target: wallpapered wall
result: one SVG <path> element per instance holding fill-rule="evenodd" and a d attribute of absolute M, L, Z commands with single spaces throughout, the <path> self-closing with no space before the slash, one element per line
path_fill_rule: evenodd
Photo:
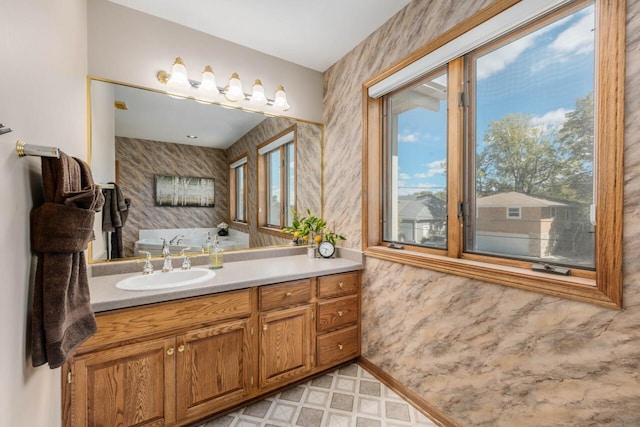
<path fill-rule="evenodd" d="M 375 259 L 366 259 L 363 290 L 363 355 L 462 424 L 470 426 L 555 425 L 640 425 L 640 265 L 636 260 L 640 255 L 640 106 L 636 101 L 640 96 L 640 0 L 627 0 L 627 11 L 624 251 L 624 310 L 618 311 Z M 328 219 L 336 222 L 338 230 L 348 235 L 344 246 L 361 249 L 362 102 L 360 84 L 491 3 L 487 0 L 466 1 L 464 7 L 452 0 L 415 0 L 327 71 L 324 77 L 324 117 L 326 129 L 325 164 L 333 165 L 326 177 L 327 194 L 325 207 Z"/>
<path fill-rule="evenodd" d="M 118 181 L 125 196 L 132 200 L 128 218 L 123 230 L 123 245 L 126 257 L 134 256 L 133 250 L 140 229 L 157 229 L 214 227 L 219 223 L 227 220 L 229 199 L 228 186 L 228 161 L 224 150 L 179 144 L 120 137 L 116 137 L 116 154 Z M 154 201 L 154 174 L 159 174 L 215 178 L 215 208 L 198 207 L 156 207 Z"/>
<path fill-rule="evenodd" d="M 225 151 L 230 162 L 246 153 L 248 157 L 247 162 L 247 216 L 251 247 L 279 245 L 288 244 L 292 239 L 288 237 L 281 237 L 259 232 L 257 225 L 257 200 L 258 194 L 257 171 L 257 147 L 268 140 L 296 124 L 297 140 L 296 170 L 297 178 L 296 184 L 297 210 L 302 211 L 309 209 L 318 216 L 321 212 L 322 164 L 322 126 L 281 117 L 272 117 L 266 119 L 231 146 Z"/>

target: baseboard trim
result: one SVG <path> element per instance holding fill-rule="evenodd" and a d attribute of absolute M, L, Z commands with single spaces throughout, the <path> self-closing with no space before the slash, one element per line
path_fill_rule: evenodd
<path fill-rule="evenodd" d="M 357 363 L 382 383 L 406 400 L 427 417 L 440 426 L 445 427 L 461 427 L 461 425 L 428 402 L 415 392 L 401 383 L 369 360 L 362 356 L 357 359 Z"/>

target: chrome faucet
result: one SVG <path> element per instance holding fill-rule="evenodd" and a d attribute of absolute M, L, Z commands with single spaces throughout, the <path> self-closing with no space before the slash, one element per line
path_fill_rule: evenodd
<path fill-rule="evenodd" d="M 181 239 L 184 238 L 184 235 L 180 234 L 178 234 L 171 239 L 170 239 L 169 243 L 170 245 L 179 244 Z"/>
<path fill-rule="evenodd" d="M 164 261 L 163 265 L 162 272 L 168 272 L 172 271 L 173 267 L 172 266 L 171 255 L 167 241 L 163 238 L 161 238 L 162 242 L 163 242 L 162 251 L 162 256 L 164 257 Z"/>
<path fill-rule="evenodd" d="M 181 268 L 183 270 L 190 270 L 191 268 L 191 263 L 189 255 L 188 256 L 185 252 L 190 249 L 192 248 L 188 247 L 181 250 L 181 255 L 184 257 L 183 262 Z"/>
<path fill-rule="evenodd" d="M 153 271 L 153 266 L 151 262 L 151 253 L 147 251 L 139 251 L 139 253 L 144 254 L 145 254 L 145 263 L 143 267 L 143 270 L 142 274 L 145 275 L 152 274 L 154 270 Z"/>

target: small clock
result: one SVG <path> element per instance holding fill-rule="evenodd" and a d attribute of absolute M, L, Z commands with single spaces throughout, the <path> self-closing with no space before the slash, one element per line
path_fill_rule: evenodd
<path fill-rule="evenodd" d="M 331 258 L 335 253 L 335 245 L 328 241 L 324 241 L 319 244 L 318 251 L 320 255 L 324 258 Z"/>

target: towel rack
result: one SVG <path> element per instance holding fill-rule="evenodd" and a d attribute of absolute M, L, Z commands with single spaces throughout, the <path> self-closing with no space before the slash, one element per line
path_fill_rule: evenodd
<path fill-rule="evenodd" d="M 27 144 L 21 140 L 16 141 L 16 152 L 19 157 L 32 156 L 47 157 L 51 157 L 60 158 L 60 149 L 57 147 L 42 146 Z"/>

